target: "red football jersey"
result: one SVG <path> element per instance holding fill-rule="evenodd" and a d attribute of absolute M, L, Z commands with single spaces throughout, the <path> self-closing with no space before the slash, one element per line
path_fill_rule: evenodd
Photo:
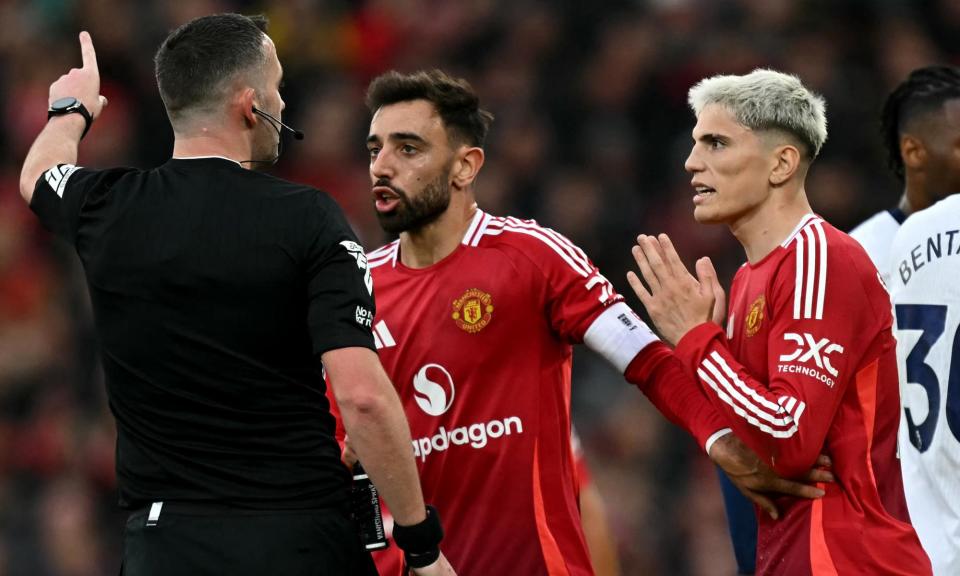
<path fill-rule="evenodd" d="M 373 558 L 379 573 L 383 576 L 408 576 L 402 573 L 403 561 L 402 552 L 395 546 L 373 552 Z M 571 435 L 571 446 L 573 451 L 574 465 L 576 472 L 577 492 L 590 485 L 592 481 L 592 475 L 588 464 L 582 451 L 579 437 L 574 429 Z M 381 500 L 381 505 L 386 538 L 392 538 L 393 518 L 387 506 Z"/>
<path fill-rule="evenodd" d="M 437 507 L 447 533 L 441 548 L 461 576 L 501 574 L 546 575 L 592 575 L 579 515 L 577 473 L 571 447 L 570 388 L 572 345 L 585 340 L 622 370 L 655 336 L 631 311 L 579 248 L 557 233 L 528 221 L 494 217 L 478 211 L 460 246 L 442 261 L 423 269 L 410 269 L 399 262 L 397 241 L 367 255 L 377 297 L 374 330 L 381 359 L 405 406 L 426 501 Z M 395 547 L 374 555 L 382 569 L 391 566 L 390 555 L 400 555 Z"/>
<path fill-rule="evenodd" d="M 922 575 L 931 573 L 930 564 L 909 521 L 904 498 L 900 468 L 896 455 L 900 405 L 890 299 L 873 265 L 859 244 L 815 215 L 807 215 L 784 243 L 759 262 L 740 268 L 731 287 L 727 335 L 712 322 L 696 327 L 678 343 L 676 353 L 697 377 L 717 408 L 725 412 L 737 435 L 785 477 L 795 477 L 810 469 L 821 451 L 831 456 L 837 483 L 819 485 L 827 492 L 821 500 L 780 498 L 781 519 L 776 521 L 759 513 L 757 574 L 798 575 Z"/>

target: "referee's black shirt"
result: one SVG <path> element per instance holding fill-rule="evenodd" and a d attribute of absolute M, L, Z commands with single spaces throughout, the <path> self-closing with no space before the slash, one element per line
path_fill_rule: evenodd
<path fill-rule="evenodd" d="M 85 269 L 103 358 L 109 402 L 118 427 L 117 464 L 120 506 L 131 508 L 156 500 L 203 500 L 264 509 L 323 508 L 345 501 L 349 478 L 341 462 L 316 354 L 350 345 L 374 348 L 370 325 L 373 311 L 372 286 L 363 253 L 336 203 L 320 191 L 245 169 L 231 159 L 211 158 L 173 159 L 152 171 L 125 168 L 96 171 L 62 164 L 38 179 L 31 206 L 44 225 L 74 245 Z"/>

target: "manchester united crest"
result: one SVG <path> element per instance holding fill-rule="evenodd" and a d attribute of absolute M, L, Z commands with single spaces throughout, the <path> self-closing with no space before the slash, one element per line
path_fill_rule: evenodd
<path fill-rule="evenodd" d="M 488 325 L 492 317 L 493 308 L 491 295 L 478 289 L 470 288 L 461 296 L 452 302 L 453 310 L 452 317 L 459 327 L 470 334 L 478 332 Z"/>
<path fill-rule="evenodd" d="M 763 312 L 765 304 L 765 299 L 763 295 L 760 295 L 751 305 L 745 321 L 746 331 L 746 337 L 753 337 L 759 330 L 762 324 L 763 318 Z"/>

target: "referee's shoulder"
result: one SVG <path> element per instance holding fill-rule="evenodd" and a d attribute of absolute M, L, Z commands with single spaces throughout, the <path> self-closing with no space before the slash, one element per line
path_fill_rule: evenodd
<path fill-rule="evenodd" d="M 271 174 L 260 172 L 253 172 L 254 177 L 262 180 L 263 186 L 259 188 L 267 194 L 280 200 L 285 200 L 308 209 L 333 210 L 340 211 L 339 207 L 333 199 L 326 191 L 308 184 L 288 180 Z"/>

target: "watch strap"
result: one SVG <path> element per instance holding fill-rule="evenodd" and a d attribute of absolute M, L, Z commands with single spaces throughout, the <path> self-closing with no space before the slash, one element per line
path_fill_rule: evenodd
<path fill-rule="evenodd" d="M 91 126 L 93 121 L 93 117 L 81 101 L 77 98 L 76 104 L 64 109 L 48 109 L 48 120 L 55 116 L 62 116 L 74 113 L 78 113 L 85 119 L 85 127 L 81 136 L 81 140 L 85 137 Z"/>

